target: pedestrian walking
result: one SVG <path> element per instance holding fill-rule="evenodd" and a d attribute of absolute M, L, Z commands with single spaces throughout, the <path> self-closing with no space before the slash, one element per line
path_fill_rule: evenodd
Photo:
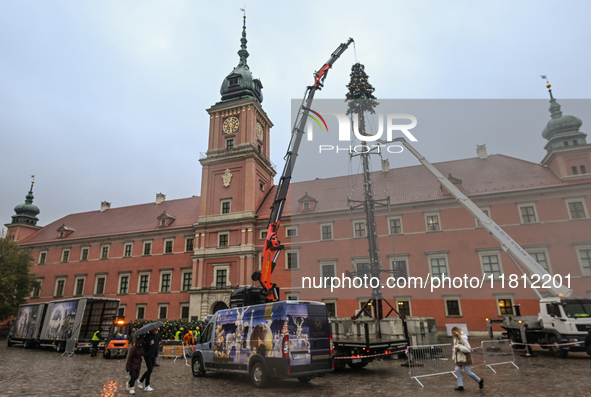
<path fill-rule="evenodd" d="M 134 345 L 129 352 L 126 365 L 126 370 L 130 375 L 130 380 L 126 383 L 126 387 L 130 394 L 135 394 L 135 382 L 138 378 L 141 370 L 141 366 L 142 358 L 144 355 L 144 336 L 139 336 L 136 340 Z"/>
<path fill-rule="evenodd" d="M 92 347 L 91 352 L 91 357 L 95 357 L 97 355 L 98 349 L 98 345 L 100 341 L 100 330 L 97 330 L 94 334 L 91 340 Z"/>
<path fill-rule="evenodd" d="M 471 372 L 471 366 L 472 362 L 471 349 L 467 336 L 457 327 L 452 328 L 453 346 L 453 360 L 456 365 L 456 374 L 458 382 L 458 387 L 453 390 L 464 391 L 462 375 L 462 369 L 464 369 L 465 373 L 472 378 L 479 384 L 479 388 L 483 389 L 484 380 Z"/>
<path fill-rule="evenodd" d="M 158 329 L 154 329 L 149 333 L 145 339 L 144 344 L 144 360 L 145 360 L 147 369 L 142 376 L 138 384 L 138 388 L 142 389 L 143 388 L 147 391 L 151 391 L 155 390 L 150 386 L 150 379 L 153 369 L 155 365 L 156 358 L 158 357 L 159 345 L 160 339 L 158 333 Z"/>

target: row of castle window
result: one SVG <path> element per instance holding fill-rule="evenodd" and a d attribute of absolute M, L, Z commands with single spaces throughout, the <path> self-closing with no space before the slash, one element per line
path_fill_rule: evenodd
<path fill-rule="evenodd" d="M 463 317 L 461 306 L 461 300 L 459 296 L 449 296 L 443 298 L 443 309 L 444 307 L 446 317 Z M 513 298 L 509 294 L 506 296 L 496 298 L 496 302 L 499 315 L 503 316 L 508 315 L 514 315 L 513 302 Z M 395 298 L 395 305 L 397 312 L 407 317 L 412 316 L 411 305 L 411 300 L 406 298 Z M 330 317 L 338 318 L 337 299 L 325 299 L 324 302 L 327 308 Z M 288 291 L 286 294 L 286 300 L 299 300 L 299 292 L 295 291 Z M 363 299 L 358 299 L 359 310 L 361 310 L 365 307 L 367 300 Z M 374 313 L 367 313 L 371 316 Z M 367 311 L 372 312 L 369 308 Z"/>
<path fill-rule="evenodd" d="M 566 202 L 570 219 L 584 219 L 588 218 L 588 212 L 584 200 L 579 199 L 573 200 L 566 200 Z M 530 224 L 538 222 L 538 218 L 535 204 L 518 204 L 520 218 L 521 224 Z M 425 214 L 425 230 L 428 232 L 443 231 L 438 212 Z M 352 237 L 357 238 L 363 238 L 367 237 L 367 229 L 365 220 L 353 221 Z M 389 217 L 389 234 L 393 235 L 404 234 L 403 230 L 402 217 Z M 324 224 L 320 224 L 320 236 L 321 240 L 333 240 L 333 226 L 331 222 Z M 285 226 L 285 237 L 298 237 L 298 226 Z M 219 247 L 227 246 L 227 233 L 225 237 L 220 234 Z M 260 239 L 265 239 L 267 234 L 267 230 L 261 230 Z M 489 208 L 480 208 L 486 215 L 491 217 Z M 477 220 L 476 227 L 481 227 Z"/>
<path fill-rule="evenodd" d="M 163 254 L 169 254 L 173 253 L 174 239 L 165 240 Z M 144 242 L 142 252 L 144 256 L 153 255 L 152 242 Z M 132 257 L 132 253 L 133 243 L 125 243 L 124 247 L 123 258 Z M 108 259 L 109 257 L 110 245 L 105 245 L 101 247 L 100 255 L 100 259 Z M 194 238 L 186 238 L 185 243 L 185 252 L 191 252 L 194 248 Z M 89 260 L 90 247 L 83 247 L 81 251 L 80 261 L 85 261 Z M 61 262 L 68 262 L 71 260 L 70 255 L 70 249 L 63 249 L 62 252 Z M 39 256 L 38 264 L 42 264 L 46 263 L 47 255 L 47 251 L 42 251 Z"/>
<path fill-rule="evenodd" d="M 487 251 L 479 253 L 480 264 L 482 273 L 485 279 L 492 276 L 493 279 L 499 279 L 503 274 L 506 279 L 509 273 L 505 274 L 500 257 L 500 253 Z M 431 279 L 441 279 L 450 277 L 449 265 L 447 256 L 447 252 L 446 253 L 434 254 L 428 256 L 429 271 Z M 392 273 L 391 277 L 398 283 L 399 278 L 404 279 L 406 283 L 401 283 L 406 286 L 410 278 L 408 258 L 396 258 L 390 260 L 390 269 Z M 576 250 L 581 270 L 581 275 L 586 276 L 591 276 L 591 245 L 581 247 Z M 527 253 L 550 274 L 555 274 L 551 266 L 547 250 L 537 249 Z M 337 270 L 336 261 L 320 261 L 320 272 L 322 279 L 335 277 L 341 279 L 342 275 L 337 274 Z M 369 260 L 356 260 L 353 265 L 356 277 L 362 278 L 366 275 L 371 279 Z M 298 256 L 298 250 L 293 250 L 287 254 L 288 256 L 287 270 L 299 269 Z M 422 275 L 412 275 L 422 277 L 421 283 L 426 281 L 426 274 Z"/>
<path fill-rule="evenodd" d="M 159 292 L 171 292 L 172 278 L 172 271 L 161 271 L 160 276 L 160 281 Z M 144 272 L 139 272 L 137 290 L 137 294 L 149 293 L 150 273 Z M 131 273 L 119 275 L 117 293 L 122 295 L 130 293 L 129 288 Z M 95 282 L 93 295 L 104 295 L 106 286 L 107 275 L 101 274 L 95 276 Z M 77 276 L 75 279 L 74 288 L 72 292 L 72 296 L 83 296 L 86 285 L 86 276 Z M 65 297 L 66 276 L 62 277 L 56 277 L 53 297 Z M 185 292 L 190 290 L 192 283 L 192 271 L 187 270 L 182 273 L 182 282 L 181 291 Z M 42 284 L 32 292 L 31 297 L 39 297 L 42 287 L 43 279 L 37 279 Z M 226 281 L 224 272 L 222 279 L 224 286 Z"/>

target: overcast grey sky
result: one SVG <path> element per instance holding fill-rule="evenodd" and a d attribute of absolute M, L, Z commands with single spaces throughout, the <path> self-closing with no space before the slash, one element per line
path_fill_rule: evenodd
<path fill-rule="evenodd" d="M 205 110 L 220 100 L 219 88 L 224 77 L 237 65 L 244 1 L 205 2 L 189 1 L 6 1 L 0 2 L 0 156 L 0 224 L 9 223 L 15 206 L 23 202 L 33 173 L 36 177 L 35 204 L 41 209 L 39 225 L 45 225 L 70 213 L 98 210 L 102 201 L 109 201 L 115 207 L 151 202 L 160 191 L 170 199 L 199 195 L 201 179 L 200 152 L 206 152 L 209 119 Z M 254 75 L 263 82 L 264 108 L 275 125 L 271 132 L 272 160 L 280 173 L 291 130 L 290 99 L 301 97 L 317 71 L 341 42 L 353 36 L 357 47 L 346 52 L 330 72 L 325 87 L 315 98 L 344 98 L 349 71 L 356 58 L 365 65 L 378 98 L 457 99 L 461 98 L 548 99 L 548 94 L 539 75 L 547 74 L 564 113 L 582 118 L 584 132 L 591 121 L 591 111 L 586 100 L 576 109 L 567 107 L 565 98 L 582 99 L 591 97 L 590 1 L 536 1 L 461 1 L 332 1 L 305 1 L 295 2 L 251 1 L 247 3 L 248 63 Z M 545 153 L 540 134 L 549 117 L 547 102 L 541 102 L 540 118 L 530 132 L 511 125 L 494 108 L 484 124 L 499 120 L 505 127 L 473 144 L 469 131 L 446 132 L 445 146 L 420 139 L 420 149 L 432 162 L 475 157 L 475 143 L 486 143 L 490 153 L 503 153 L 539 163 Z"/>

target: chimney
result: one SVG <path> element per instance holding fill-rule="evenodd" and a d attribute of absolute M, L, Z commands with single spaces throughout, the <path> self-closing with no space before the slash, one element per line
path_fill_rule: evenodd
<path fill-rule="evenodd" d="M 386 160 L 382 160 L 382 172 L 384 173 L 388 173 L 390 168 L 389 163 L 389 159 L 384 159 Z"/>
<path fill-rule="evenodd" d="M 110 209 L 111 203 L 104 201 L 101 202 L 100 212 L 104 212 L 105 210 Z"/>
<path fill-rule="evenodd" d="M 157 205 L 165 201 L 166 195 L 162 194 L 163 193 L 159 193 L 157 194 L 156 195 L 156 200 L 155 204 Z"/>
<path fill-rule="evenodd" d="M 486 144 L 482 144 L 484 145 L 477 145 L 477 154 L 480 159 L 487 159 L 488 157 L 487 151 L 486 148 Z"/>

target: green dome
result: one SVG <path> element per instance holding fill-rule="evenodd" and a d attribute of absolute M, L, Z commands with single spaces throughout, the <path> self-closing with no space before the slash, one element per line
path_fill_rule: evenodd
<path fill-rule="evenodd" d="M 18 205 L 14 208 L 15 213 L 19 214 L 24 213 L 30 214 L 34 216 L 39 215 L 40 211 L 38 207 L 32 204 L 23 203 Z"/>
<path fill-rule="evenodd" d="M 39 208 L 33 204 L 34 195 L 32 191 L 34 182 L 33 180 L 30 190 L 26 196 L 25 203 L 20 204 L 15 207 L 14 210 L 16 214 L 12 216 L 12 224 L 20 223 L 24 223 L 29 224 L 36 225 L 38 218 L 36 217 L 40 212 Z"/>
<path fill-rule="evenodd" d="M 543 129 L 542 136 L 549 141 L 544 148 L 549 152 L 556 149 L 570 146 L 585 145 L 587 135 L 579 130 L 582 125 L 582 120 L 572 115 L 567 115 L 563 116 L 560 105 L 552 95 L 551 85 L 548 82 L 547 86 L 550 94 L 550 105 L 549 110 L 551 114 L 551 119 Z"/>
<path fill-rule="evenodd" d="M 582 120 L 572 115 L 562 115 L 561 107 L 553 97 L 551 100 L 551 105 L 549 109 L 552 115 L 552 119 L 547 124 L 542 132 L 542 136 L 546 139 L 551 139 L 553 135 L 562 133 L 575 132 L 579 132 L 579 129 L 582 125 Z"/>

